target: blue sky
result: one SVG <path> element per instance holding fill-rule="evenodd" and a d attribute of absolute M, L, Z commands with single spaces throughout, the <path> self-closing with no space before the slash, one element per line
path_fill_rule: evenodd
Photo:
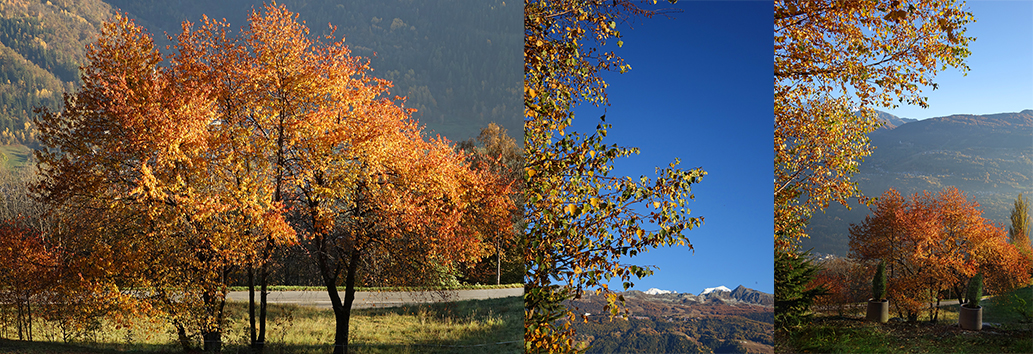
<path fill-rule="evenodd" d="M 968 46 L 972 53 L 966 61 L 971 70 L 965 75 L 956 69 L 949 69 L 938 74 L 934 80 L 939 86 L 938 90 L 923 89 L 930 106 L 927 110 L 917 106 L 902 106 L 893 110 L 883 110 L 900 117 L 921 119 L 959 114 L 987 114 L 1020 111 L 1024 109 L 1033 109 L 1033 1 L 968 1 L 966 9 L 974 15 L 976 22 L 968 24 L 966 36 L 978 38 Z"/>
<path fill-rule="evenodd" d="M 655 265 L 661 268 L 652 276 L 634 281 L 636 290 L 655 288 L 697 294 L 705 288 L 722 285 L 732 288 L 741 285 L 769 293 L 773 292 L 772 200 L 771 193 L 773 114 L 771 91 L 771 39 L 772 3 L 762 1 L 708 2 L 680 1 L 676 6 L 663 1 L 655 8 L 675 8 L 683 10 L 669 19 L 661 16 L 637 21 L 619 27 L 624 37 L 623 48 L 614 48 L 633 69 L 625 74 L 606 73 L 610 106 L 606 108 L 606 121 L 613 126 L 604 142 L 641 148 L 641 154 L 616 161 L 613 175 L 654 176 L 655 166 L 665 167 L 676 158 L 680 158 L 684 169 L 701 167 L 709 173 L 693 190 L 696 199 L 688 204 L 692 216 L 704 216 L 705 225 L 686 233 L 695 248 L 695 253 L 683 247 L 656 249 L 624 261 L 631 264 Z M 592 132 L 604 109 L 583 105 L 576 110 L 575 127 L 578 132 Z M 621 289 L 616 282 L 610 288 Z"/>

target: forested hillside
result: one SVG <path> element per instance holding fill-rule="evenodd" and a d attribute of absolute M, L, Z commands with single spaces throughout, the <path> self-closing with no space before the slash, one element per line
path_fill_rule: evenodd
<path fill-rule="evenodd" d="M 948 186 L 956 187 L 981 205 L 985 217 L 1007 228 L 1013 202 L 1019 193 L 1030 194 L 1033 190 L 1033 109 L 1020 112 L 985 115 L 955 115 L 915 121 L 904 120 L 885 113 L 879 115 L 892 124 L 869 134 L 875 152 L 861 163 L 859 172 L 854 177 L 865 196 L 877 196 L 889 188 L 894 188 L 906 195 L 927 190 L 935 193 Z M 803 241 L 804 249 L 814 248 L 814 252 L 846 255 L 849 250 L 849 224 L 859 224 L 870 211 L 867 207 L 853 203 L 853 211 L 836 204 L 814 216 L 809 227 L 810 238 Z"/>
<path fill-rule="evenodd" d="M 30 143 L 35 140 L 31 130 L 26 129 L 34 107 L 44 106 L 54 109 L 60 108 L 62 93 L 74 89 L 78 82 L 78 67 L 83 62 L 85 45 L 96 38 L 100 24 L 112 14 L 110 5 L 98 0 L 60 0 L 44 1 L 22 0 L 0 0 L 0 145 L 22 142 Z"/>
<path fill-rule="evenodd" d="M 491 122 L 496 122 L 522 142 L 522 122 L 519 106 L 522 95 L 522 69 L 519 51 L 523 43 L 520 3 L 509 4 L 499 0 L 402 0 L 347 2 L 323 0 L 278 1 L 286 5 L 312 28 L 312 37 L 328 34 L 330 23 L 337 27 L 335 36 L 345 38 L 354 55 L 369 58 L 375 76 L 393 81 L 392 95 L 407 96 L 406 107 L 419 109 L 414 116 L 432 133 L 439 133 L 455 141 L 471 138 Z M 78 81 L 78 66 L 83 64 L 83 47 L 96 38 L 100 24 L 115 11 L 125 12 L 158 38 L 159 48 L 170 43 L 160 39 L 180 32 L 182 21 L 198 21 L 203 14 L 213 18 L 226 18 L 236 30 L 244 25 L 248 9 L 262 5 L 261 0 L 202 1 L 198 0 L 161 1 L 149 0 L 0 0 L 0 97 L 0 144 L 23 143 L 33 145 L 32 133 L 24 124 L 31 120 L 32 108 L 41 105 L 57 110 L 61 103 L 61 93 L 74 89 Z"/>
<path fill-rule="evenodd" d="M 664 353 L 710 352 L 719 353 L 772 353 L 774 310 L 770 305 L 765 306 L 736 300 L 728 293 L 694 296 L 690 294 L 671 294 L 651 295 L 637 291 L 623 292 L 629 314 L 612 319 L 604 308 L 606 301 L 601 296 L 587 295 L 577 300 L 568 301 L 568 305 L 576 307 L 578 313 L 586 314 L 585 321 L 574 321 L 573 326 L 577 328 L 578 340 L 590 345 L 588 353 L 623 353 L 627 352 Z M 748 291 L 756 291 L 740 287 Z"/>

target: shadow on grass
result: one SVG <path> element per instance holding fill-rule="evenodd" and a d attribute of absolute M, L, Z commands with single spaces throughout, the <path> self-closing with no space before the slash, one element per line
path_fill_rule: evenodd
<path fill-rule="evenodd" d="M 902 323 L 892 322 L 884 324 L 877 324 L 856 319 L 837 317 L 818 317 L 811 324 L 792 333 L 776 344 L 776 351 L 782 352 L 861 353 L 1033 353 L 1033 331 L 1029 325 L 1023 326 L 1013 325 L 1000 328 L 976 332 L 962 330 L 954 324 L 920 322 L 914 323 Z"/>
<path fill-rule="evenodd" d="M 981 331 L 968 331 L 960 329 L 957 324 L 957 302 L 940 305 L 939 322 L 920 321 L 911 323 L 893 321 L 883 324 L 864 321 L 861 317 L 817 315 L 806 325 L 792 331 L 778 331 L 776 338 L 776 352 L 867 353 L 1033 353 L 1033 323 L 1027 322 L 1025 317 L 1016 313 L 1015 303 L 1004 301 L 1008 295 L 1016 294 L 1020 298 L 1032 298 L 1031 286 L 984 302 L 984 323 L 994 323 L 994 327 Z M 1018 306 L 1028 306 L 1030 303 L 1023 303 Z"/>

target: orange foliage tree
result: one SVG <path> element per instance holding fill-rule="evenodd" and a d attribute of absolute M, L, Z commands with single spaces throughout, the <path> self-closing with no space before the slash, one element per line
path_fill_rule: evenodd
<path fill-rule="evenodd" d="M 2 332 L 6 330 L 9 323 L 13 323 L 19 340 L 33 340 L 33 313 L 45 313 L 46 309 L 34 308 L 34 306 L 44 307 L 53 300 L 53 292 L 47 291 L 57 283 L 57 252 L 47 247 L 39 232 L 23 225 L 21 220 L 11 219 L 0 225 L 0 311 L 4 312 L 0 320 L 0 337 L 5 336 Z M 13 311 L 13 321 L 7 319 Z"/>
<path fill-rule="evenodd" d="M 850 260 L 846 258 L 836 257 L 823 260 L 817 265 L 821 268 L 808 286 L 809 289 L 823 287 L 829 290 L 827 294 L 816 298 L 814 304 L 817 308 L 827 311 L 834 309 L 839 315 L 854 314 L 862 309 L 856 305 L 872 297 L 871 281 L 874 274 L 874 268 L 866 267 L 862 264 Z"/>
<path fill-rule="evenodd" d="M 472 279 L 488 282 L 488 273 L 493 271 L 495 284 L 501 284 L 504 272 L 507 282 L 522 282 L 524 268 L 523 249 L 519 246 L 522 233 L 523 212 L 525 201 L 523 171 L 525 161 L 522 150 L 517 146 L 516 141 L 507 135 L 506 129 L 492 123 L 480 131 L 479 136 L 459 143 L 459 148 L 468 153 L 469 161 L 476 169 L 489 171 L 497 177 L 493 180 L 499 188 L 510 188 L 510 198 L 517 209 L 510 216 L 515 227 L 508 230 L 495 229 L 486 235 L 493 249 L 494 261 L 486 260 L 470 266 L 465 276 L 468 281 Z M 505 262 L 505 271 L 502 267 Z"/>
<path fill-rule="evenodd" d="M 893 107 L 902 102 L 924 106 L 927 100 L 920 94 L 923 86 L 937 87 L 932 80 L 939 71 L 952 67 L 968 70 L 963 61 L 969 54 L 967 47 L 972 38 L 965 36 L 966 24 L 973 21 L 972 15 L 964 11 L 962 1 L 873 0 L 863 1 L 818 0 L 813 1 L 777 0 L 774 4 L 774 214 L 775 248 L 782 251 L 792 250 L 806 232 L 801 226 L 816 211 L 826 209 L 833 201 L 847 205 L 848 199 L 862 195 L 851 176 L 858 170 L 859 162 L 873 151 L 866 136 L 880 124 L 869 109 L 876 107 Z"/>
<path fill-rule="evenodd" d="M 36 188 L 42 200 L 50 205 L 61 226 L 55 232 L 67 250 L 75 256 L 67 261 L 78 265 L 82 293 L 111 299 L 102 303 L 124 304 L 131 309 L 157 308 L 176 326 L 181 344 L 189 350 L 195 330 L 203 337 L 205 350 L 219 350 L 228 271 L 250 252 L 251 245 L 238 237 L 235 214 L 241 214 L 240 205 L 226 202 L 232 192 L 212 173 L 217 154 L 210 149 L 220 127 L 213 117 L 216 93 L 191 63 L 173 59 L 168 66 L 159 65 L 166 59 L 155 48 L 151 36 L 120 14 L 104 27 L 100 39 L 86 50 L 89 64 L 83 67 L 82 88 L 73 95 L 66 95 L 64 110 L 58 114 L 41 108 L 36 119 L 42 143 L 50 149 L 35 152 L 42 180 Z"/>
<path fill-rule="evenodd" d="M 898 310 L 912 321 L 917 319 L 919 311 L 931 301 L 938 303 L 945 296 L 956 295 L 962 302 L 964 287 L 970 277 L 981 271 L 987 274 L 993 273 L 993 279 L 986 282 L 991 292 L 1003 292 L 1029 280 L 1029 275 L 1019 270 L 1028 261 L 1020 255 L 1013 245 L 1007 244 L 1004 229 L 983 218 L 979 204 L 969 200 L 954 187 L 949 187 L 934 195 L 928 192 L 916 193 L 907 201 L 893 188 L 884 193 L 871 208 L 872 212 L 860 225 L 852 225 L 850 229 L 851 257 L 863 262 L 881 260 L 887 261 L 890 282 L 888 293 Z M 938 306 L 930 306 L 929 319 L 938 320 Z"/>
<path fill-rule="evenodd" d="M 351 56 L 348 48 L 329 34 L 324 41 L 309 39 L 309 31 L 285 6 L 266 5 L 261 13 L 252 11 L 249 26 L 236 36 L 228 35 L 229 24 L 204 18 L 198 26 L 186 22 L 169 56 L 160 55 L 148 34 L 121 15 L 106 26 L 99 41 L 88 50 L 90 62 L 84 69 L 82 90 L 65 98 L 65 110 L 59 114 L 41 110 L 36 121 L 47 149 L 37 154 L 43 179 L 36 188 L 62 221 L 60 233 L 82 268 L 82 285 L 131 309 L 157 309 L 174 323 L 185 350 L 191 347 L 192 330 L 197 328 L 207 350 L 220 351 L 227 276 L 235 268 L 246 269 L 251 287 L 250 315 L 252 348 L 261 352 L 265 339 L 266 287 L 270 257 L 276 246 L 296 242 L 299 234 L 311 246 L 338 321 L 335 351 L 346 352 L 348 321 L 358 271 L 383 283 L 419 285 L 462 262 L 471 262 L 484 256 L 486 235 L 510 228 L 513 207 L 508 184 L 495 173 L 474 170 L 446 139 L 426 139 L 399 100 L 385 98 L 390 82 L 371 77 L 367 61 Z M 346 297 L 342 303 L 336 288 L 345 270 Z M 261 286 L 258 312 L 254 299 L 255 275 Z M 129 288 L 146 290 L 133 295 Z"/>

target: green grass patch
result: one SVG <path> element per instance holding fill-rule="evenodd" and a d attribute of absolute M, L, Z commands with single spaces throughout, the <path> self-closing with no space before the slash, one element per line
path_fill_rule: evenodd
<path fill-rule="evenodd" d="M 938 322 L 929 322 L 925 310 L 921 313 L 919 322 L 911 323 L 893 321 L 883 324 L 864 321 L 863 317 L 841 316 L 819 313 L 806 325 L 792 332 L 780 331 L 776 334 L 776 352 L 824 353 L 1033 353 L 1033 324 L 1020 312 L 1024 310 L 1033 311 L 1030 302 L 1022 299 L 1033 299 L 1033 288 L 1026 287 L 1007 294 L 999 295 L 982 302 L 984 323 L 994 323 L 995 327 L 981 331 L 964 331 L 957 326 L 958 306 L 957 300 L 941 302 Z"/>
<path fill-rule="evenodd" d="M 0 146 L 0 164 L 3 168 L 8 170 L 27 166 L 28 161 L 32 154 L 32 150 L 24 145 L 18 144 L 16 145 L 4 145 Z"/>
<path fill-rule="evenodd" d="M 350 337 L 351 350 L 356 353 L 523 353 L 523 297 L 506 298 L 417 305 L 389 308 L 352 310 Z M 73 343 L 62 343 L 60 330 L 44 323 L 35 323 L 35 342 L 0 340 L 0 352 L 33 353 L 127 353 L 182 352 L 171 327 L 166 323 L 152 323 L 142 319 L 130 328 L 118 329 L 104 327 Z M 267 323 L 267 350 L 271 353 L 324 353 L 332 351 L 335 322 L 332 310 L 295 306 L 270 304 Z M 224 352 L 247 352 L 249 333 L 246 303 L 229 302 L 226 306 L 226 321 L 223 334 Z"/>
<path fill-rule="evenodd" d="M 819 317 L 807 326 L 791 334 L 782 334 L 776 342 L 776 352 L 826 353 L 1033 353 L 1033 331 L 1029 325 L 1020 326 L 1009 325 L 994 329 L 975 332 L 962 330 L 955 324 L 921 322 L 915 323 L 896 323 L 879 324 L 851 318 L 835 317 Z"/>
<path fill-rule="evenodd" d="M 512 283 L 514 284 L 488 285 L 475 284 L 473 285 L 461 285 L 457 287 L 357 287 L 355 291 L 415 291 L 438 290 L 466 290 L 489 289 L 521 288 L 525 285 L 521 283 Z M 268 286 L 268 291 L 326 291 L 326 288 L 322 286 L 277 286 Z M 248 287 L 244 286 L 232 286 L 227 288 L 230 291 L 248 291 Z M 342 292 L 346 289 L 342 286 L 337 289 Z M 260 289 L 256 286 L 256 292 Z"/>

